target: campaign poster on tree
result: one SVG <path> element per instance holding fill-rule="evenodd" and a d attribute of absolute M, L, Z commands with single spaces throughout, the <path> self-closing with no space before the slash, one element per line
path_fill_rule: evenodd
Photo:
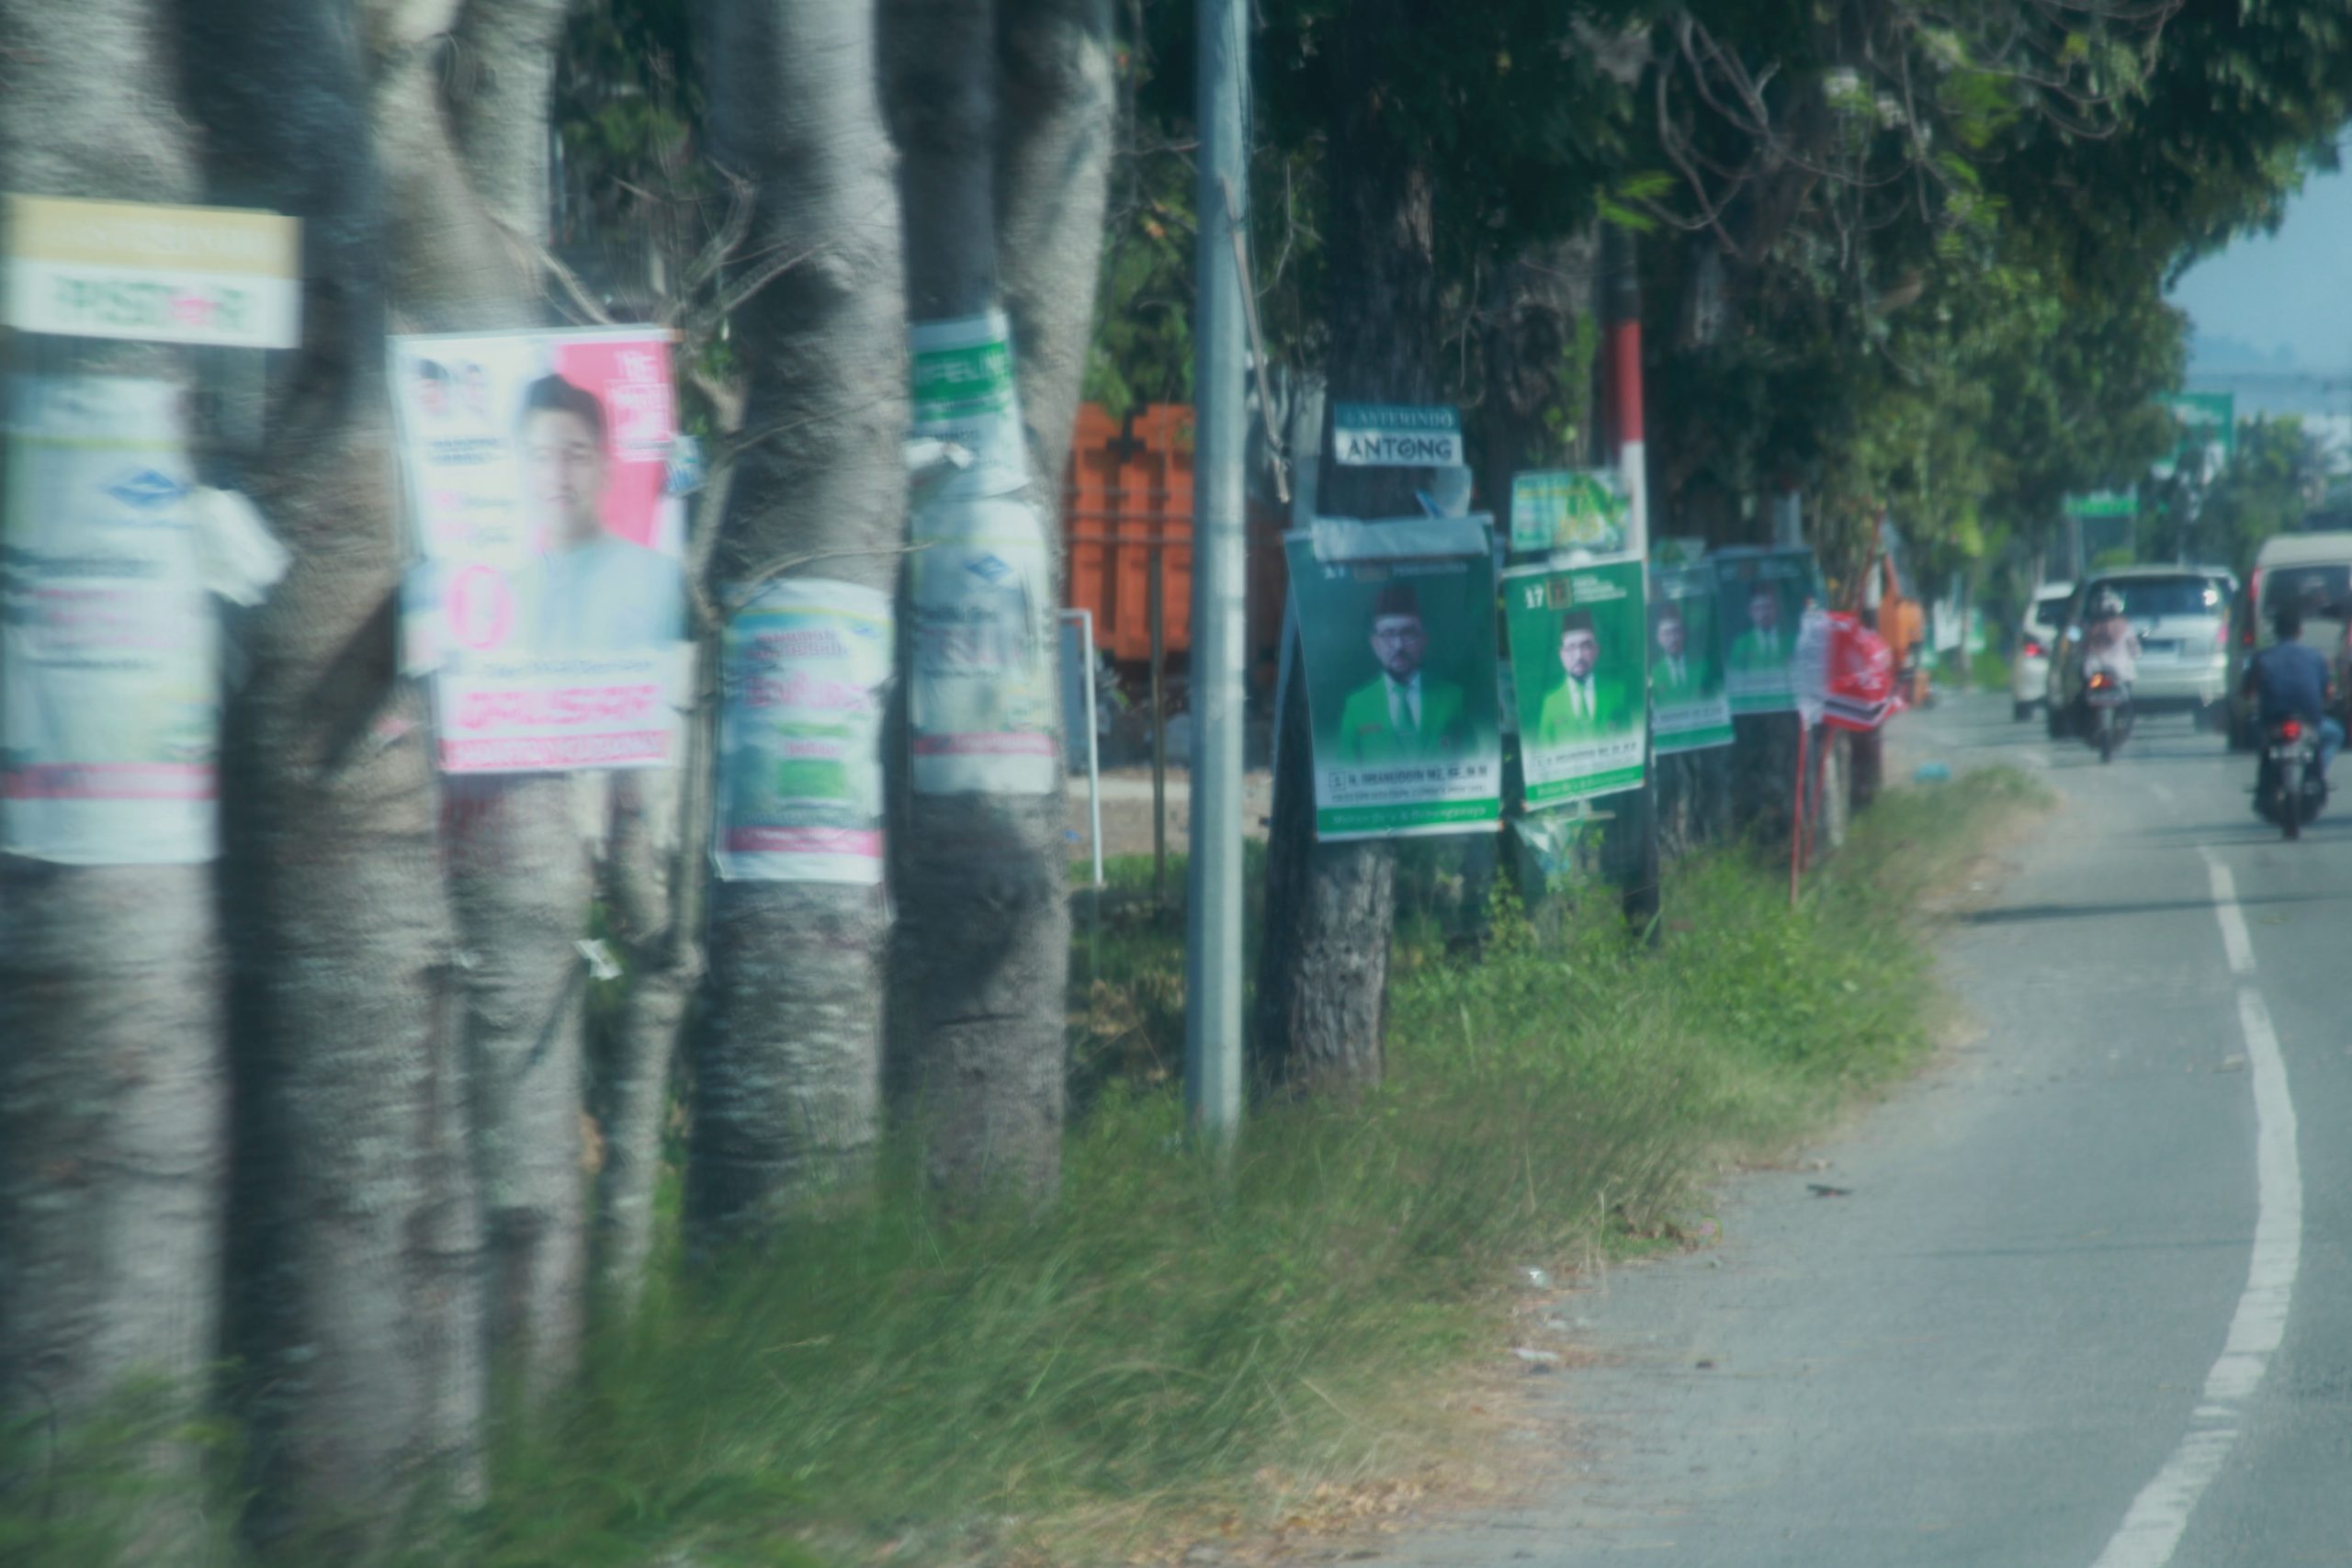
<path fill-rule="evenodd" d="M 1654 749 L 1661 756 L 1731 744 L 1734 736 L 1730 703 L 1725 692 L 1717 616 L 1717 581 L 1713 565 L 1653 565 L 1650 575 L 1648 677 L 1652 705 L 1651 731 Z"/>
<path fill-rule="evenodd" d="M 1512 569 L 1502 577 L 1519 722 L 1520 751 L 1528 806 L 1542 807 L 1641 786 L 1646 752 L 1644 588 L 1640 560 L 1564 567 L 1531 566 Z"/>
<path fill-rule="evenodd" d="M 1047 794 L 1058 785 L 1057 657 L 1059 634 L 1050 543 L 1045 522 L 1027 495 L 1028 473 L 1009 327 L 1002 310 L 912 326 L 913 434 L 961 447 L 970 461 L 915 510 L 910 533 L 915 548 L 908 565 L 911 658 L 909 671 L 910 784 L 917 794 Z"/>
<path fill-rule="evenodd" d="M 1622 477 L 1615 469 L 1527 471 L 1514 476 L 1510 509 L 1510 547 L 1514 552 L 1528 554 L 1579 550 L 1600 556 L 1615 555 L 1627 549 L 1631 502 Z"/>
<path fill-rule="evenodd" d="M 1810 549 L 1742 548 L 1720 550 L 1714 554 L 1718 612 L 1724 666 L 1724 689 L 1734 716 L 1793 712 L 1797 705 L 1792 664 L 1805 608 L 1820 606 L 1822 596 L 1817 568 Z"/>
<path fill-rule="evenodd" d="M 1351 525 L 1291 536 L 1287 544 L 1310 718 L 1317 838 L 1329 840 L 1435 834 L 1493 828 L 1499 819 L 1501 769 L 1494 570 L 1487 521 L 1478 518 Z"/>
<path fill-rule="evenodd" d="M 894 653 L 891 596 L 876 589 L 826 580 L 791 579 L 766 583 L 729 620 L 723 645 L 723 702 L 718 771 L 718 822 L 713 848 L 716 869 L 723 880 L 879 885 L 883 876 L 884 814 L 880 740 Z"/>
<path fill-rule="evenodd" d="M 391 350 L 398 434 L 420 568 L 410 577 L 410 627 L 433 674 L 439 764 L 448 773 L 482 773 L 658 766 L 675 761 L 687 656 L 683 506 L 667 481 L 675 427 L 667 333 L 640 329 L 394 338 Z"/>
<path fill-rule="evenodd" d="M 218 610 L 209 594 L 182 388 L 164 380 L 97 375 L 10 377 L 6 383 L 7 460 L 0 547 L 0 850 L 65 864 L 201 864 L 217 853 L 217 760 L 221 687 Z"/>

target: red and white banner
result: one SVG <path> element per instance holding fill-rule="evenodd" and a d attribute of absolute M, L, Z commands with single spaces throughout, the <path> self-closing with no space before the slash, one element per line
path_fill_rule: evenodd
<path fill-rule="evenodd" d="M 1894 658 L 1889 645 L 1851 613 L 1814 611 L 1805 614 L 1795 657 L 1799 707 L 1806 724 L 1855 732 L 1874 731 L 1903 705 Z"/>

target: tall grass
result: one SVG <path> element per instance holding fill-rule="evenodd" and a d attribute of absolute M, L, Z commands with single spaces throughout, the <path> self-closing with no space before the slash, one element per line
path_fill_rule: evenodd
<path fill-rule="evenodd" d="M 503 1439 L 490 1504 L 417 1534 L 408 1562 L 504 1568 L 750 1567 L 871 1561 L 964 1562 L 1014 1544 L 1098 1562 L 1147 1538 L 1171 1507 L 1248 1506 L 1258 1474 L 1348 1475 L 1381 1463 L 1395 1393 L 1498 1340 L 1496 1296 L 1519 1267 L 1572 1261 L 1616 1237 L 1669 1231 L 1723 1153 L 1785 1139 L 1914 1061 L 1926 1044 L 1927 950 L 1907 909 L 2029 787 L 2014 775 L 1975 774 L 1928 798 L 1890 795 L 1792 914 L 1782 883 L 1730 852 L 1676 872 L 1657 946 L 1645 949 L 1599 909 L 1548 940 L 1503 909 L 1480 963 L 1401 949 L 1392 983 L 1389 1083 L 1360 1107 L 1264 1106 L 1225 1169 L 1183 1139 L 1174 1089 L 1135 1065 L 1181 1059 L 1181 922 L 1147 912 L 1105 919 L 1075 1031 L 1098 1052 L 1088 1114 L 1069 1137 L 1064 1200 L 1050 1214 L 938 1221 L 901 1179 L 866 1210 L 801 1224 L 769 1251 L 661 1288 L 637 1321 L 602 1336 L 583 1390 L 540 1430 Z"/>

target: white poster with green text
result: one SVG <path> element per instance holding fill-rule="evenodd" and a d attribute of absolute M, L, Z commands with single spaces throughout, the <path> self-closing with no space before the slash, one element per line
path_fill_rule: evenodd
<path fill-rule="evenodd" d="M 184 389 L 164 380 L 86 375 L 10 377 L 6 384 L 7 411 L 5 518 L 0 518 L 0 851 L 64 864 L 193 864 L 217 853 L 217 756 L 221 701 L 219 613 L 206 588 L 205 545 L 187 437 Z"/>
<path fill-rule="evenodd" d="M 723 647 L 723 694 L 714 863 L 725 880 L 879 885 L 884 874 L 884 804 L 880 744 L 894 651 L 890 595 L 877 590 L 827 580 L 794 579 L 768 582 L 728 622 Z"/>
<path fill-rule="evenodd" d="M 910 694 L 910 784 L 920 794 L 1047 794 L 1057 784 L 1057 610 L 1049 555 L 1040 518 L 1023 496 L 945 496 L 927 503 L 916 513 L 909 570 L 912 642 Z"/>
<path fill-rule="evenodd" d="M 946 489 L 947 495 L 1000 496 L 1025 489 L 1029 475 L 1008 320 L 1001 309 L 978 315 L 915 324 L 910 328 L 913 435 L 947 442 L 968 452 L 972 463 Z"/>

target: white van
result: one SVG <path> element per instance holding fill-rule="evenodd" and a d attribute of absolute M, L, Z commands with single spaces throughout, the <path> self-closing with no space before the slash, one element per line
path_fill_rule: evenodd
<path fill-rule="evenodd" d="M 2030 719 L 2045 699 L 2050 674 L 2050 656 L 2064 630 L 2065 608 L 2075 586 L 2070 582 L 2045 583 L 2036 589 L 2022 615 L 2011 664 L 2013 718 L 2019 723 Z"/>
<path fill-rule="evenodd" d="M 2352 531 L 2276 535 L 2261 546 L 2247 582 L 2235 598 L 2230 627 L 2228 737 L 2232 750 L 2248 750 L 2254 745 L 2252 708 L 2238 694 L 2245 665 L 2252 655 L 2272 641 L 2270 617 L 2281 604 L 2299 603 L 2304 611 L 2303 642 L 2323 655 L 2335 670 L 2339 696 L 2346 688 L 2346 625 L 2352 620 Z"/>

